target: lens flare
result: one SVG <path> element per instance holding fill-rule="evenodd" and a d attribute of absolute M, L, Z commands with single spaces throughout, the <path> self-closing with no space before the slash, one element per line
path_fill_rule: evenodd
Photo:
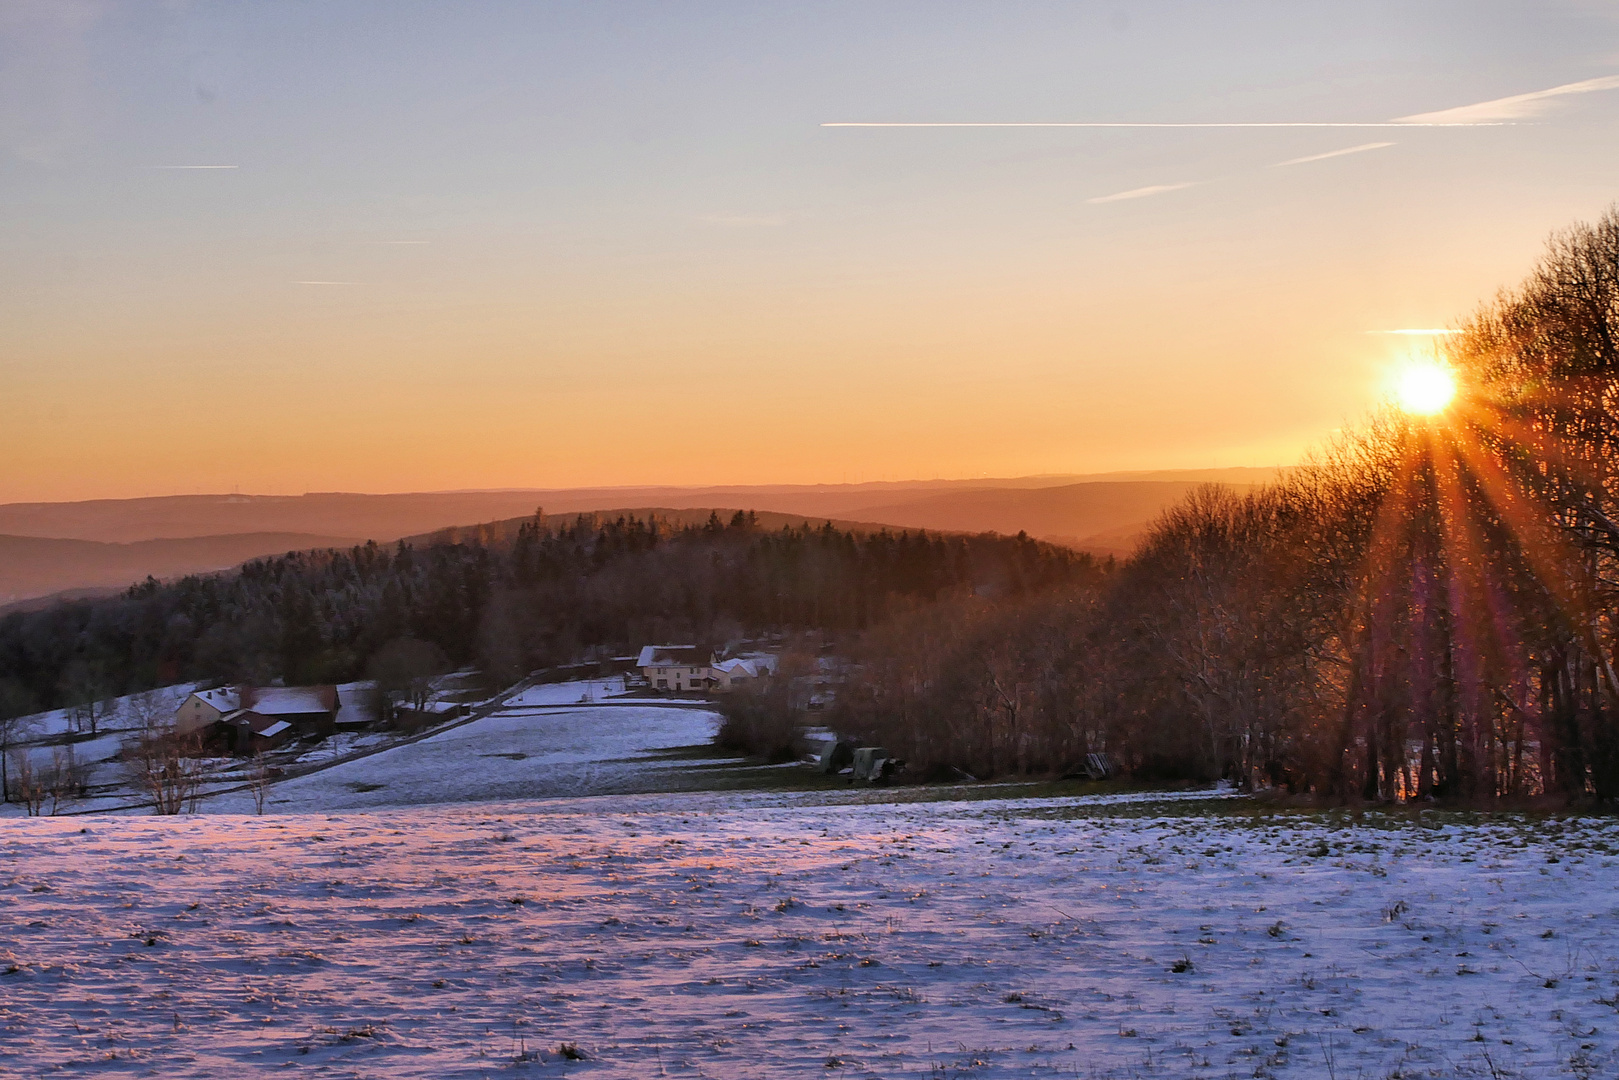
<path fill-rule="evenodd" d="M 1443 411 L 1453 400 L 1457 390 L 1454 376 L 1448 368 L 1435 361 L 1412 362 L 1399 373 L 1396 380 L 1395 394 L 1398 404 L 1405 412 L 1420 415 L 1432 415 Z"/>

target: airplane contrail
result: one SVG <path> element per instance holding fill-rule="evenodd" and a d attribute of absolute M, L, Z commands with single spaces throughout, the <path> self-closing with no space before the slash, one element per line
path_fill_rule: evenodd
<path fill-rule="evenodd" d="M 1540 115 L 1557 99 L 1568 96 L 1619 89 L 1619 75 L 1607 75 L 1541 90 L 1443 110 L 1421 113 L 1378 122 L 1330 122 L 1308 121 L 1254 122 L 1093 122 L 1045 121 L 919 122 L 896 121 L 828 122 L 819 126 L 834 128 L 1058 128 L 1136 129 L 1213 128 L 1354 128 L 1367 129 L 1433 127 L 1437 128 L 1511 126 L 1514 121 Z"/>
<path fill-rule="evenodd" d="M 1391 142 L 1375 142 L 1291 159 L 1276 163 L 1272 168 L 1291 166 L 1325 160 L 1393 146 L 1397 144 Z"/>
<path fill-rule="evenodd" d="M 1199 181 L 1192 181 L 1168 184 L 1152 185 L 1087 199 L 1088 203 L 1097 204 L 1136 199 L 1198 186 Z"/>
<path fill-rule="evenodd" d="M 1378 122 L 1069 122 L 1064 121 L 1012 122 L 989 121 L 979 122 L 940 122 L 864 121 L 860 122 L 824 122 L 819 125 L 824 128 L 1084 128 L 1107 129 L 1188 129 L 1211 128 L 1353 128 L 1476 127 L 1513 126 L 1507 121 L 1419 122 L 1384 121 Z"/>

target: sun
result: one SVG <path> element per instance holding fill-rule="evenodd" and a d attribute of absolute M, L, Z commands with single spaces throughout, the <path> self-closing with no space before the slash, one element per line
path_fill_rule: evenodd
<path fill-rule="evenodd" d="M 1413 361 L 1397 373 L 1395 385 L 1395 397 L 1400 408 L 1409 414 L 1432 415 L 1441 412 L 1452 402 L 1457 390 L 1454 376 L 1449 368 L 1435 361 Z"/>

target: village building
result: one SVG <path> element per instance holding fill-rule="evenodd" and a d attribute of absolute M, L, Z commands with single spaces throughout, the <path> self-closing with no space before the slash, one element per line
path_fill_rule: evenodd
<path fill-rule="evenodd" d="M 690 645 L 647 645 L 641 651 L 636 664 L 652 689 L 685 692 L 708 689 L 711 684 L 713 656 L 711 651 Z"/>
<path fill-rule="evenodd" d="M 236 752 L 256 752 L 267 741 L 277 741 L 293 737 L 331 735 L 335 729 L 341 705 L 337 688 L 330 685 L 302 687 L 260 687 L 243 685 L 195 691 L 176 710 L 175 733 L 181 735 L 199 735 L 208 739 L 219 733 L 233 749 L 238 741 L 253 748 Z M 231 732 L 219 731 L 221 725 L 229 727 Z"/>
<path fill-rule="evenodd" d="M 238 711 L 241 707 L 239 694 L 232 686 L 195 691 L 181 703 L 176 712 L 175 733 L 183 736 L 206 731 L 227 715 Z"/>
<path fill-rule="evenodd" d="M 725 692 L 756 682 L 774 675 L 777 667 L 777 657 L 765 654 L 716 661 L 712 664 L 710 682 L 713 689 Z"/>
<path fill-rule="evenodd" d="M 219 723 L 219 731 L 226 750 L 232 753 L 246 755 L 260 753 L 274 748 L 284 742 L 292 734 L 292 724 L 287 721 L 264 715 L 250 709 L 239 709 L 222 717 Z"/>
<path fill-rule="evenodd" d="M 329 735 L 334 732 L 341 703 L 335 685 L 298 687 L 240 687 L 241 707 L 289 723 L 297 735 Z"/>

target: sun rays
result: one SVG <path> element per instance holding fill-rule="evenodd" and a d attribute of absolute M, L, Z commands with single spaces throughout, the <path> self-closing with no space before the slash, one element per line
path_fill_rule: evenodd
<path fill-rule="evenodd" d="M 1396 375 L 1394 392 L 1396 402 L 1403 411 L 1413 415 L 1428 416 L 1440 413 L 1449 407 L 1456 395 L 1457 388 L 1454 374 L 1448 367 L 1436 361 L 1414 361 L 1405 365 Z"/>

